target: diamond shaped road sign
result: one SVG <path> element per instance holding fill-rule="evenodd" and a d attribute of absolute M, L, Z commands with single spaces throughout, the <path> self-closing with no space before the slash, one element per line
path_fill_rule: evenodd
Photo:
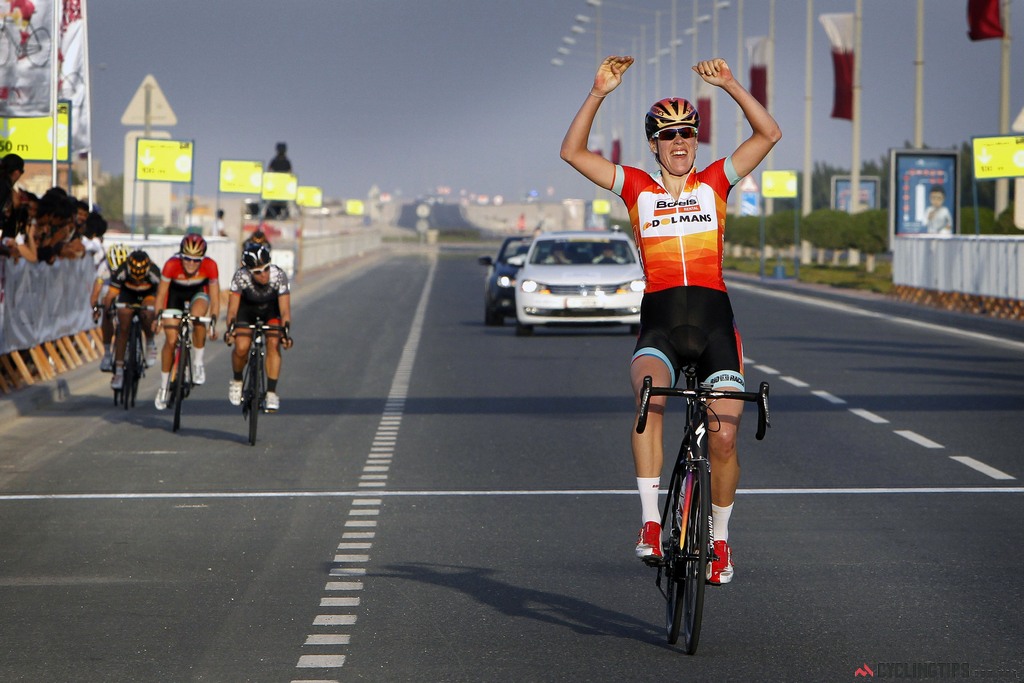
<path fill-rule="evenodd" d="M 133 126 L 156 125 L 163 126 L 173 126 L 177 124 L 177 119 L 166 98 L 153 75 L 147 75 L 138 89 L 133 96 L 121 119 L 122 125 Z"/>

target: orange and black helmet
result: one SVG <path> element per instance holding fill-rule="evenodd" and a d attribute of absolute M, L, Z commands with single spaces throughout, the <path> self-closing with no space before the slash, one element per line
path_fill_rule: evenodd
<path fill-rule="evenodd" d="M 127 260 L 129 276 L 136 281 L 140 281 L 145 278 L 150 269 L 152 263 L 148 254 L 144 251 L 140 250 L 136 250 L 129 255 Z"/>
<path fill-rule="evenodd" d="M 665 98 L 653 104 L 645 118 L 645 131 L 648 141 L 659 131 L 667 128 L 690 127 L 697 129 L 700 123 L 699 115 L 696 108 L 687 100 L 679 98 Z"/>
<path fill-rule="evenodd" d="M 207 248 L 207 244 L 205 240 L 201 235 L 193 233 L 185 236 L 182 240 L 180 246 L 180 253 L 182 256 L 199 259 L 206 255 Z"/>

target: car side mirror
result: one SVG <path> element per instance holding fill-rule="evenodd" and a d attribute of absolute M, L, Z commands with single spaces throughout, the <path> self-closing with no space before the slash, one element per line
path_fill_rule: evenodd
<path fill-rule="evenodd" d="M 493 260 L 491 256 L 481 256 L 478 260 L 478 264 L 485 266 L 493 266 Z"/>
<path fill-rule="evenodd" d="M 525 262 L 525 255 L 516 255 L 508 258 L 506 262 L 511 265 L 519 267 L 523 266 Z"/>

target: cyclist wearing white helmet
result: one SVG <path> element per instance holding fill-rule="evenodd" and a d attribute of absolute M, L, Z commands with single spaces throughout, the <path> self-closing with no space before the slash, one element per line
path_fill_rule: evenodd
<path fill-rule="evenodd" d="M 601 103 L 619 84 L 633 57 L 608 56 L 600 65 L 590 91 L 566 133 L 561 146 L 561 157 L 594 183 L 619 195 L 626 205 L 643 262 L 647 284 L 641 310 L 641 330 L 631 362 L 631 384 L 638 403 L 644 377 L 651 376 L 655 386 L 674 386 L 684 365 L 696 363 L 700 381 L 714 384 L 718 390 L 743 390 L 742 348 L 722 274 L 722 250 L 728 192 L 740 179 L 753 171 L 781 138 L 781 129 L 766 109 L 735 79 L 726 62 L 720 58 L 704 61 L 692 67 L 705 83 L 723 89 L 741 109 L 753 133 L 731 154 L 698 171 L 695 166 L 699 114 L 690 102 L 672 97 L 655 103 L 645 117 L 645 133 L 659 170 L 651 175 L 641 169 L 617 165 L 586 148 L 593 122 Z M 743 401 L 719 401 L 713 407 L 718 429 L 709 434 L 715 557 L 707 579 L 714 584 L 728 583 L 733 577 L 732 555 L 728 542 L 728 524 L 739 479 L 736 439 Z M 641 436 L 632 431 L 632 447 L 643 523 L 634 552 L 646 562 L 656 563 L 662 553 L 658 493 L 663 462 L 662 444 L 664 397 L 652 397 L 647 429 Z"/>
<path fill-rule="evenodd" d="M 242 254 L 242 265 L 232 277 L 228 302 L 226 344 L 235 346 L 231 358 L 233 375 L 229 383 L 229 401 L 234 405 L 241 405 L 243 373 L 250 347 L 251 333 L 250 329 L 236 329 L 236 323 L 247 324 L 255 323 L 258 318 L 266 324 L 284 326 L 284 336 L 275 331 L 267 332 L 267 353 L 266 357 L 267 391 L 265 406 L 268 413 L 278 411 L 280 404 L 277 388 L 282 364 L 280 348 L 291 348 L 292 340 L 289 334 L 291 317 L 288 275 L 279 267 L 271 263 L 271 252 L 268 243 L 248 243 Z"/>

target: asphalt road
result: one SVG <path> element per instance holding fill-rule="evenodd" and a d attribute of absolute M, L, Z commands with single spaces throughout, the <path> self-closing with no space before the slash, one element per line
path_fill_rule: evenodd
<path fill-rule="evenodd" d="M 765 442 L 755 442 L 752 414 L 743 426 L 741 489 L 730 527 L 738 575 L 729 586 L 709 590 L 700 650 L 691 658 L 663 641 L 663 602 L 650 571 L 631 556 L 639 519 L 630 461 L 627 365 L 633 342 L 626 329 L 540 330 L 529 339 L 483 325 L 482 276 L 475 252 L 444 249 L 440 253 L 406 252 L 306 279 L 294 295 L 296 345 L 285 357 L 281 412 L 261 418 L 258 444 L 248 447 L 243 417 L 226 401 L 228 351 L 219 342 L 207 352 L 207 382 L 184 404 L 182 432 L 170 433 L 171 416 L 152 407 L 156 378 L 148 377 L 135 410 L 115 409 L 103 378 L 79 377 L 68 400 L 5 423 L 0 436 L 0 681 L 616 681 L 663 677 L 696 681 L 849 681 L 872 678 L 1024 680 L 1024 486 L 1024 375 L 1022 326 L 928 313 L 870 298 L 836 299 L 741 280 L 730 284 L 746 351 L 748 383 L 771 382 L 773 426 Z"/>

